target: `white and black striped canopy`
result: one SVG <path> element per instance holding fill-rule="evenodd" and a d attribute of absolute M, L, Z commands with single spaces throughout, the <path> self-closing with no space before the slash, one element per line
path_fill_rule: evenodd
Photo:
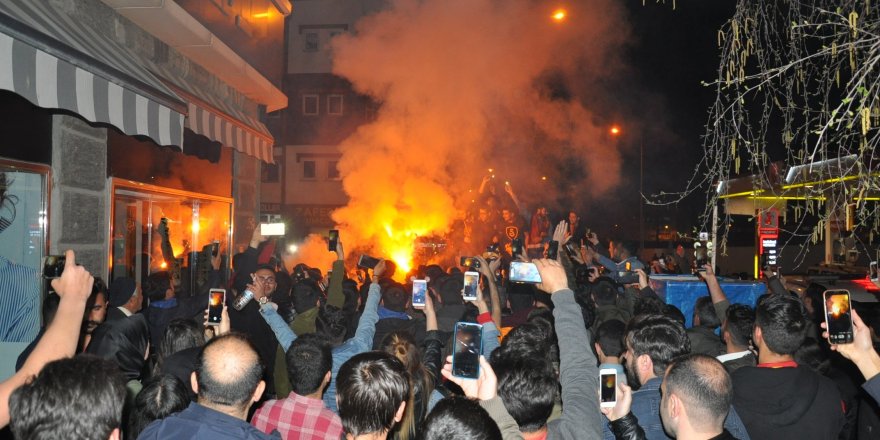
<path fill-rule="evenodd" d="M 13 91 L 40 107 L 69 110 L 93 122 L 111 124 L 127 134 L 147 136 L 160 145 L 173 146 L 183 149 L 183 129 L 187 128 L 198 134 L 269 163 L 273 162 L 272 146 L 275 141 L 266 126 L 237 107 L 213 96 L 211 92 L 158 64 L 139 56 L 71 15 L 72 11 L 64 11 L 43 0 L 1 0 L 0 5 L 0 89 Z M 58 4 L 73 8 L 76 2 Z"/>
<path fill-rule="evenodd" d="M 17 93 L 40 107 L 69 110 L 92 122 L 110 124 L 127 134 L 147 136 L 160 145 L 182 147 L 186 104 L 146 70 L 139 68 L 139 63 L 126 49 L 101 35 L 89 26 L 53 9 L 49 2 L 37 1 L 0 1 L 0 88 Z"/>

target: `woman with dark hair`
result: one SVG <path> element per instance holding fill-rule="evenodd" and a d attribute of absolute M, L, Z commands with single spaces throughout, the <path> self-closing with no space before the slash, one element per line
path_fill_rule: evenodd
<path fill-rule="evenodd" d="M 485 410 L 475 401 L 465 397 L 455 396 L 441 400 L 434 408 L 424 421 L 418 436 L 417 440 L 502 440 L 502 435 L 496 423 Z"/>
<path fill-rule="evenodd" d="M 381 345 L 383 351 L 399 359 L 409 371 L 411 393 L 402 419 L 388 437 L 399 440 L 409 440 L 414 439 L 421 423 L 425 418 L 431 393 L 440 376 L 442 343 L 440 339 L 440 333 L 437 328 L 437 320 L 430 295 L 426 295 L 424 311 L 426 318 L 426 332 L 424 344 L 424 355 L 421 354 L 415 342 L 413 335 L 404 331 L 396 331 L 388 334 L 384 339 Z"/>
<path fill-rule="evenodd" d="M 125 432 L 125 440 L 135 440 L 144 428 L 152 422 L 166 417 L 172 414 L 183 410 L 189 405 L 190 399 L 187 387 L 177 378 L 171 375 L 160 375 L 149 379 L 135 399 L 133 404 L 129 410 Z"/>

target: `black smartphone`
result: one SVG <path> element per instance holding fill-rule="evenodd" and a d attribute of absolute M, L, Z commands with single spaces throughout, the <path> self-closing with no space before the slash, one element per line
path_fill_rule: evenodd
<path fill-rule="evenodd" d="M 853 326 L 851 312 L 851 303 L 849 291 L 842 289 L 838 290 L 826 290 L 823 295 L 826 323 L 826 327 L 828 331 L 829 344 L 845 344 L 853 342 Z"/>
<path fill-rule="evenodd" d="M 522 238 L 517 237 L 512 240 L 511 245 L 511 249 L 513 259 L 519 258 L 519 256 L 524 254 L 524 247 Z"/>
<path fill-rule="evenodd" d="M 211 246 L 211 253 L 212 257 L 216 257 L 219 253 L 219 240 L 214 240 Z"/>
<path fill-rule="evenodd" d="M 474 257 L 460 257 L 460 266 L 467 268 L 472 268 L 476 269 L 480 268 L 480 264 L 478 260 Z"/>
<path fill-rule="evenodd" d="M 558 259 L 559 242 L 554 240 L 552 240 L 548 243 L 547 254 L 547 259 L 551 259 L 554 260 Z"/>
<path fill-rule="evenodd" d="M 458 322 L 455 326 L 454 336 L 455 342 L 452 364 L 452 374 L 457 377 L 472 379 L 477 379 L 479 376 L 479 359 L 481 351 L 481 336 L 482 326 L 478 324 L 466 322 Z"/>
<path fill-rule="evenodd" d="M 50 255 L 45 257 L 44 256 L 43 273 L 43 277 L 49 279 L 59 278 L 62 274 L 66 263 L 66 255 L 58 255 L 54 256 Z"/>
<path fill-rule="evenodd" d="M 219 325 L 222 319 L 222 314 L 226 293 L 225 289 L 210 289 L 209 294 L 208 317 L 207 325 Z"/>
<path fill-rule="evenodd" d="M 358 261 L 357 266 L 358 267 L 366 269 L 374 269 L 380 260 L 376 258 L 364 254 L 360 256 Z"/>
<path fill-rule="evenodd" d="M 329 251 L 334 252 L 337 250 L 338 239 L 339 235 L 339 231 L 337 230 L 329 230 L 328 236 L 329 238 L 329 244 L 328 242 Z"/>
<path fill-rule="evenodd" d="M 535 264 L 535 263 L 514 261 L 510 263 L 509 279 L 511 282 L 536 284 L 542 282 L 540 274 Z"/>

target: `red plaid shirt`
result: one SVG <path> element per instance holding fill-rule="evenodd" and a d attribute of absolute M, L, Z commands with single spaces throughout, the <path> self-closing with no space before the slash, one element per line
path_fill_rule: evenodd
<path fill-rule="evenodd" d="M 266 433 L 270 433 L 274 430 L 278 431 L 284 439 L 320 440 L 327 439 L 337 440 L 341 438 L 343 431 L 340 418 L 333 412 L 325 407 L 322 400 L 307 398 L 291 392 L 287 398 L 282 400 L 270 400 L 255 412 L 251 422 L 254 427 Z"/>

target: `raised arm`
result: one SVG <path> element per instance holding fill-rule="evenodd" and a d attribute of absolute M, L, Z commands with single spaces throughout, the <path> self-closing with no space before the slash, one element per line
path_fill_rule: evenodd
<path fill-rule="evenodd" d="M 383 259 L 375 268 L 366 303 L 358 324 L 354 337 L 348 343 L 357 344 L 361 352 L 370 350 L 373 344 L 373 340 L 375 333 L 375 327 L 378 320 L 378 304 L 381 297 L 381 289 L 379 281 L 385 269 L 385 262 Z"/>
<path fill-rule="evenodd" d="M 28 357 L 21 369 L 11 377 L 0 384 L 0 429 L 9 424 L 9 398 L 12 392 L 38 373 L 49 362 L 74 355 L 76 350 L 85 309 L 86 302 L 91 293 L 94 279 L 82 266 L 76 266 L 74 251 L 67 250 L 65 268 L 60 278 L 52 280 L 52 287 L 61 298 L 55 318 L 48 327 L 40 341 Z"/>
<path fill-rule="evenodd" d="M 555 306 L 553 312 L 560 353 L 560 373 L 559 377 L 562 393 L 563 414 L 556 426 L 562 439 L 600 438 L 603 436 L 603 426 L 598 399 L 598 374 L 597 361 L 589 345 L 591 338 L 586 328 L 580 308 L 575 300 L 573 292 L 569 289 L 564 269 L 558 261 L 544 259 L 535 261 L 542 279 L 539 289 L 549 293 Z"/>
<path fill-rule="evenodd" d="M 345 300 L 342 287 L 342 283 L 345 276 L 344 255 L 343 246 L 341 240 L 338 240 L 336 249 L 337 259 L 333 262 L 329 285 L 327 303 L 336 307 L 341 308 L 343 307 Z"/>
<path fill-rule="evenodd" d="M 489 291 L 489 295 L 491 303 L 491 310 L 480 310 L 481 314 L 487 311 L 491 313 L 492 320 L 495 324 L 497 328 L 501 328 L 501 309 L 500 298 L 495 278 L 495 272 L 500 266 L 501 260 L 496 258 L 492 263 L 488 263 L 482 256 L 476 257 L 480 264 L 479 271 L 486 281 Z M 481 292 L 478 296 L 478 301 L 483 303 L 482 304 L 485 309 L 487 306 Z M 479 309 L 480 305 L 475 301 L 474 303 Z"/>
<path fill-rule="evenodd" d="M 426 295 L 424 312 L 426 317 L 426 335 L 424 345 L 423 364 L 432 377 L 433 384 L 437 384 L 441 377 L 440 372 L 442 365 L 441 353 L 443 344 L 440 338 L 436 316 L 431 295 Z"/>
<path fill-rule="evenodd" d="M 706 283 L 716 314 L 720 320 L 724 320 L 730 304 L 718 281 L 711 263 L 704 266 L 705 271 L 701 274 Z"/>

